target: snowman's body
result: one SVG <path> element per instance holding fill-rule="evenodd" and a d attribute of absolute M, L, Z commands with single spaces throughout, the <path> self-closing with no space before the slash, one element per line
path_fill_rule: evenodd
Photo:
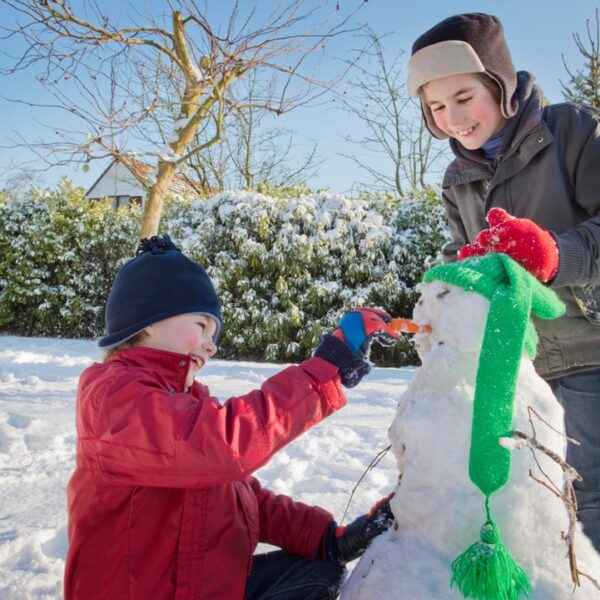
<path fill-rule="evenodd" d="M 342 591 L 342 600 L 446 600 L 463 598 L 456 587 L 450 587 L 452 561 L 478 539 L 480 526 L 485 522 L 484 496 L 469 479 L 468 470 L 471 426 L 476 373 L 489 304 L 481 295 L 438 281 L 423 286 L 421 300 L 415 309 L 414 320 L 431 325 L 432 333 L 417 335 L 416 342 L 422 363 L 401 399 L 389 434 L 401 479 L 391 504 L 398 526 L 375 540 L 357 565 Z M 560 535 L 568 529 L 568 515 L 562 501 L 530 477 L 530 473 L 543 478 L 539 467 L 562 490 L 563 473 L 559 465 L 537 451 L 538 466 L 530 448 L 513 449 L 511 481 L 491 497 L 491 509 L 503 542 L 517 562 L 526 572 L 532 585 L 531 600 L 600 599 L 600 593 L 585 577 L 574 594 L 566 544 Z M 521 364 L 514 405 L 514 428 L 532 436 L 529 406 L 558 431 L 563 431 L 563 411 L 550 389 L 537 375 L 529 358 L 524 356 Z M 579 570 L 600 578 L 600 558 L 578 525 L 575 544 Z M 564 458 L 566 443 L 564 437 L 543 423 L 534 414 L 533 421 L 537 441 Z"/>

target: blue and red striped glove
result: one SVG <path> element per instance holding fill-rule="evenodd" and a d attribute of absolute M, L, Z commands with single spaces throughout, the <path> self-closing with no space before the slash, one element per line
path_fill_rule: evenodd
<path fill-rule="evenodd" d="M 323 335 L 320 346 L 315 350 L 314 355 L 323 359 L 338 367 L 342 383 L 346 387 L 355 387 L 370 370 L 368 359 L 371 344 L 374 340 L 385 346 L 391 346 L 399 340 L 399 334 L 390 325 L 392 318 L 387 312 L 373 308 L 359 308 L 345 314 L 332 333 Z"/>
<path fill-rule="evenodd" d="M 317 553 L 317 559 L 333 561 L 344 564 L 361 556 L 374 538 L 388 530 L 394 522 L 394 516 L 391 510 L 390 501 L 394 494 L 393 492 L 376 503 L 367 514 L 360 516 L 347 526 L 338 526 L 336 522 L 332 522 L 322 538 Z"/>
<path fill-rule="evenodd" d="M 390 325 L 392 318 L 387 312 L 374 308 L 358 308 L 344 315 L 332 334 L 348 345 L 352 351 L 358 354 L 363 358 L 368 358 L 371 344 L 374 340 L 384 346 L 392 346 L 399 340 L 399 334 Z"/>

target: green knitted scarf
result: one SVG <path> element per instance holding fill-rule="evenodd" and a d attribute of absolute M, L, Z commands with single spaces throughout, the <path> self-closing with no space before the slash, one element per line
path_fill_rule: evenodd
<path fill-rule="evenodd" d="M 487 519 L 481 530 L 481 539 L 455 560 L 452 566 L 453 575 L 451 584 L 456 583 L 465 598 L 481 600 L 516 600 L 521 593 L 528 594 L 530 586 L 527 576 L 514 561 L 501 542 L 496 525 L 491 516 L 489 504 L 490 496 L 510 480 L 511 452 L 500 445 L 499 438 L 512 436 L 514 396 L 521 358 L 524 348 L 531 358 L 535 357 L 538 337 L 529 316 L 532 312 L 540 318 L 553 319 L 564 314 L 564 306 L 553 291 L 543 285 L 517 263 L 504 254 L 492 253 L 454 263 L 436 266 L 425 274 L 423 281 L 441 280 L 469 291 L 480 293 L 490 301 L 490 308 L 486 324 L 476 377 L 469 461 L 469 477 L 484 495 Z"/>

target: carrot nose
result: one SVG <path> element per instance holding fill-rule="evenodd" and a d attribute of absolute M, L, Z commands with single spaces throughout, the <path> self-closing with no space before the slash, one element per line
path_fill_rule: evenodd
<path fill-rule="evenodd" d="M 390 324 L 390 327 L 399 333 L 431 333 L 431 325 L 420 325 L 416 323 L 410 319 L 402 318 L 393 318 Z"/>

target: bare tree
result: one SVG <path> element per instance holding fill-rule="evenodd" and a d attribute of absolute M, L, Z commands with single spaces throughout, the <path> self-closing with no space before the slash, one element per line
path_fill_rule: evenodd
<path fill-rule="evenodd" d="M 262 189 L 287 187 L 301 183 L 313 175 L 319 163 L 315 141 L 303 156 L 298 155 L 293 130 L 273 126 L 279 115 L 253 104 L 255 98 L 274 97 L 272 81 L 265 84 L 272 89 L 260 89 L 264 83 L 258 81 L 257 72 L 253 71 L 231 87 L 231 105 L 239 107 L 235 110 L 224 111 L 219 139 L 199 152 L 193 152 L 194 148 L 203 145 L 203 140 L 214 136 L 215 125 L 214 120 L 206 123 L 189 147 L 187 162 L 178 165 L 178 176 L 190 182 L 191 186 L 207 195 L 228 188 Z M 151 116 L 154 128 L 150 131 L 147 126 L 134 128 L 138 147 L 166 147 L 170 133 L 167 126 L 176 119 L 178 91 L 165 84 L 161 104 L 167 116 L 157 109 Z M 241 100 L 233 100 L 233 94 Z"/>
<path fill-rule="evenodd" d="M 0 0 L 13 9 L 18 23 L 4 28 L 4 43 L 23 45 L 4 74 L 37 69 L 36 79 L 49 91 L 54 101 L 49 105 L 72 114 L 73 129 L 51 127 L 53 141 L 42 139 L 35 142 L 20 140 L 49 164 L 86 163 L 99 158 L 118 158 L 135 150 L 154 157 L 157 164 L 156 179 L 149 189 L 139 236 L 143 237 L 157 233 L 164 196 L 179 167 L 217 142 L 221 137 L 226 116 L 253 108 L 280 114 L 318 99 L 337 81 L 316 79 L 317 59 L 331 39 L 349 31 L 351 18 L 366 0 L 356 0 L 355 6 L 343 15 L 338 4 L 333 12 L 329 1 L 321 6 L 303 0 L 289 0 L 269 7 L 264 15 L 253 4 L 222 0 L 218 11 L 227 13 L 222 24 L 210 23 L 208 2 L 201 8 L 195 0 L 165 0 L 163 8 L 153 17 L 132 6 L 125 16 L 109 16 L 95 0 L 79 0 L 76 10 L 64 0 Z M 250 99 L 242 96 L 238 83 L 255 71 L 271 94 Z M 135 143 L 150 137 L 167 139 L 164 148 L 135 147 Z"/>
<path fill-rule="evenodd" d="M 566 63 L 563 54 L 563 63 L 570 79 L 566 84 L 560 80 L 563 91 L 563 95 L 566 100 L 579 104 L 585 104 L 600 109 L 600 19 L 598 7 L 595 11 L 595 29 L 591 27 L 590 19 L 586 20 L 587 42 L 584 42 L 579 34 L 572 34 L 579 53 L 584 57 L 584 64 L 582 68 L 574 72 L 570 70 Z"/>
<path fill-rule="evenodd" d="M 301 183 L 314 174 L 319 161 L 316 153 L 317 143 L 313 142 L 308 151 L 302 157 L 296 152 L 294 132 L 289 129 L 273 126 L 275 115 L 252 105 L 253 98 L 273 95 L 271 90 L 259 90 L 256 73 L 252 73 L 240 84 L 242 95 L 248 100 L 248 108 L 230 114 L 228 119 L 224 120 L 223 134 L 219 142 L 202 153 L 192 156 L 189 165 L 207 192 L 226 187 L 251 189 L 287 187 Z"/>
<path fill-rule="evenodd" d="M 366 53 L 368 60 L 355 71 L 356 75 L 347 85 L 347 91 L 341 98 L 343 109 L 359 119 L 365 127 L 366 134 L 359 138 L 350 135 L 346 136 L 346 141 L 361 147 L 362 151 L 371 151 L 377 156 L 377 160 L 370 161 L 361 155 L 342 153 L 359 167 L 370 175 L 370 183 L 385 191 L 393 190 L 402 198 L 428 186 L 427 176 L 433 173 L 436 162 L 446 151 L 447 144 L 438 144 L 429 134 L 422 119 L 419 106 L 407 94 L 404 74 L 402 70 L 402 51 L 389 60 L 380 37 L 370 30 L 366 33 L 370 46 Z"/>
<path fill-rule="evenodd" d="M 262 111 L 251 110 L 237 114 L 237 134 L 227 141 L 230 160 L 233 167 L 232 180 L 234 186 L 241 186 L 247 189 L 255 189 L 262 186 L 284 187 L 299 183 L 301 178 L 306 178 L 313 174 L 318 161 L 315 141 L 307 154 L 294 163 L 292 153 L 294 146 L 294 134 L 292 130 L 282 128 L 262 129 L 261 126 L 266 114 Z"/>
<path fill-rule="evenodd" d="M 35 186 L 40 186 L 43 182 L 40 174 L 29 169 L 22 168 L 13 163 L 0 173 L 0 193 L 2 193 L 8 198 L 18 197 L 31 188 Z"/>

